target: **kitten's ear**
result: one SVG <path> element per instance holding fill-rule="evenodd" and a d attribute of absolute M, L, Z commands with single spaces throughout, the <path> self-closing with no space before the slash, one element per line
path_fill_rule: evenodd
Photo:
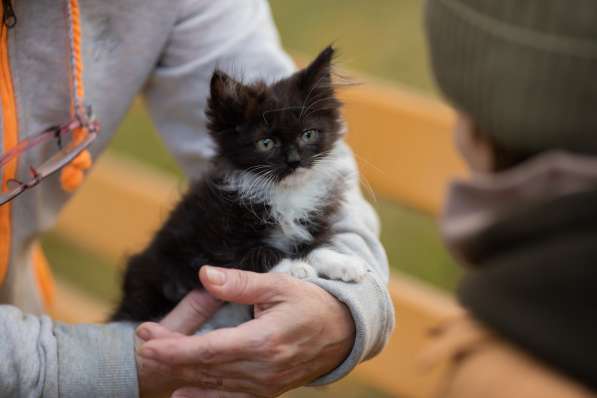
<path fill-rule="evenodd" d="M 328 46 L 304 69 L 299 72 L 299 84 L 302 89 L 309 90 L 314 87 L 331 87 L 332 81 L 332 64 L 336 51 L 332 46 Z"/>
<path fill-rule="evenodd" d="M 211 99 L 218 102 L 225 102 L 234 101 L 238 102 L 240 92 L 243 85 L 239 82 L 224 72 L 216 68 L 212 76 L 210 84 L 210 91 Z"/>
<path fill-rule="evenodd" d="M 212 133 L 227 130 L 237 126 L 242 116 L 243 102 L 243 94 L 245 87 L 242 83 L 236 80 L 221 70 L 216 69 L 212 76 L 210 84 L 210 96 L 207 102 L 206 114 L 208 119 L 208 125 L 209 129 Z"/>

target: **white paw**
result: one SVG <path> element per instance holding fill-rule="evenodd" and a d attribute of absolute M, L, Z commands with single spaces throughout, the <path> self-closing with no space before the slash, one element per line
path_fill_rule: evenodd
<path fill-rule="evenodd" d="M 291 266 L 292 268 L 293 261 L 289 259 L 283 259 L 270 270 L 270 272 L 277 272 L 286 273 L 290 274 Z"/>
<path fill-rule="evenodd" d="M 319 271 L 321 275 L 330 279 L 339 280 L 346 282 L 359 282 L 364 279 L 368 269 L 365 266 L 360 260 L 356 260 L 346 256 L 347 258 L 342 262 L 337 262 L 328 264 Z"/>
<path fill-rule="evenodd" d="M 295 277 L 299 279 L 304 279 L 313 278 L 317 277 L 317 273 L 313 267 L 309 264 L 303 261 L 295 261 L 290 270 L 290 274 Z"/>
<path fill-rule="evenodd" d="M 309 261 L 313 266 L 319 275 L 334 280 L 340 280 L 346 282 L 359 282 L 363 280 L 368 271 L 365 263 L 357 257 L 345 255 L 329 249 L 316 249 L 309 257 Z"/>
<path fill-rule="evenodd" d="M 280 272 L 289 274 L 294 277 L 301 279 L 305 279 L 315 277 L 317 276 L 317 273 L 313 267 L 309 264 L 303 261 L 299 260 L 284 259 L 274 267 L 272 269 L 270 272 Z"/>

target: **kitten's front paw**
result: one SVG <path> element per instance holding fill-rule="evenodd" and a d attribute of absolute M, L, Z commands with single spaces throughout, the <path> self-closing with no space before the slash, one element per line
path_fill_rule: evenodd
<path fill-rule="evenodd" d="M 294 277 L 300 279 L 305 279 L 317 277 L 317 273 L 313 267 L 309 264 L 305 262 L 300 260 L 296 260 L 284 259 L 273 268 L 270 272 L 281 272 L 289 274 Z"/>
<path fill-rule="evenodd" d="M 359 282 L 363 280 L 368 271 L 366 264 L 359 258 L 352 256 L 345 255 L 329 249 L 320 249 L 313 252 L 309 260 L 319 275 L 334 280 L 340 280 L 346 282 Z"/>
<path fill-rule="evenodd" d="M 301 279 L 305 279 L 314 278 L 318 276 L 314 268 L 309 264 L 303 261 L 294 261 L 290 269 L 290 274 L 295 277 Z"/>

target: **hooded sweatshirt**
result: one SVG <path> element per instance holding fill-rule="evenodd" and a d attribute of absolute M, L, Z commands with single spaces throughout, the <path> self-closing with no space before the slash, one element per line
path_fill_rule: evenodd
<path fill-rule="evenodd" d="M 281 48 L 267 2 L 263 0 L 181 0 L 173 2 L 154 0 L 79 0 L 86 102 L 92 105 L 103 130 L 89 150 L 94 160 L 102 153 L 134 98 L 142 92 L 153 119 L 166 145 L 188 177 L 199 176 L 215 149 L 206 132 L 204 111 L 211 73 L 217 66 L 246 81 L 261 78 L 269 81 L 291 74 L 295 66 Z M 85 325 L 65 325 L 43 316 L 42 294 L 35 289 L 34 243 L 41 233 L 50 228 L 72 194 L 62 190 L 59 172 L 15 199 L 0 212 L 0 304 L 0 369 L 0 397 L 136 397 L 138 392 L 133 340 L 134 324 Z M 15 143 L 50 126 L 65 123 L 70 117 L 69 48 L 66 0 L 24 0 L 11 2 L 18 21 L 13 28 L 2 27 L 0 50 L 2 79 L 0 119 L 0 152 L 6 152 Z M 348 358 L 334 371 L 318 380 L 315 384 L 329 383 L 342 377 L 361 361 L 374 355 L 382 349 L 393 328 L 393 310 L 386 286 L 388 270 L 386 257 L 378 239 L 379 225 L 375 213 L 354 185 L 334 227 L 333 246 L 339 251 L 362 258 L 371 270 L 361 284 L 349 284 L 319 279 L 312 281 L 346 304 L 351 311 L 357 330 L 354 347 Z M 25 181 L 28 177 L 28 165 L 42 164 L 49 147 L 40 146 L 19 157 L 15 177 Z M 345 147 L 342 155 L 353 161 L 350 151 Z"/>

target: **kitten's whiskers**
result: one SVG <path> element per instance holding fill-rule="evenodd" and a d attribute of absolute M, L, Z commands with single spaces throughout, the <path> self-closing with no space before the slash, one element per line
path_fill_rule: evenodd
<path fill-rule="evenodd" d="M 303 117 L 306 117 L 314 112 L 321 110 L 328 109 L 335 109 L 338 107 L 336 106 L 324 108 L 318 108 L 314 110 L 311 110 L 315 104 L 328 100 L 335 100 L 335 98 L 332 94 L 331 96 L 329 96 L 317 99 L 310 103 L 303 113 Z"/>
<path fill-rule="evenodd" d="M 300 114 L 299 115 L 299 120 L 302 120 L 302 117 L 304 112 L 305 106 L 309 100 L 311 95 L 316 88 L 319 88 L 319 85 L 323 79 L 327 77 L 326 75 L 322 75 L 318 80 L 315 85 L 313 85 L 307 95 L 302 105 L 302 109 Z"/>

